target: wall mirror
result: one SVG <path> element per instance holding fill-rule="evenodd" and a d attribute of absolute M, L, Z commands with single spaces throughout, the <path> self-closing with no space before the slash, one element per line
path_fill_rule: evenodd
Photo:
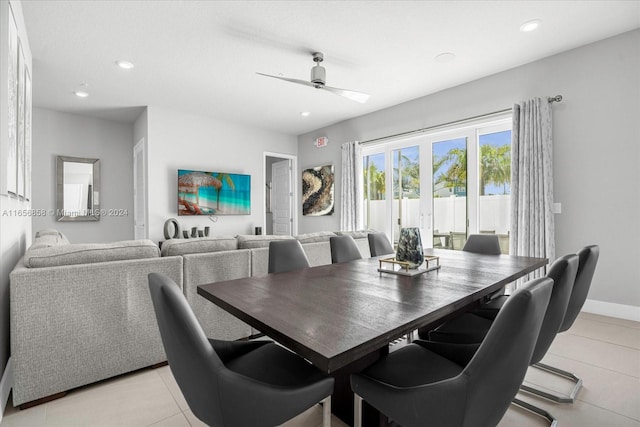
<path fill-rule="evenodd" d="M 100 187 L 100 163 L 99 159 L 69 157 L 57 155 L 57 221 L 98 221 L 100 217 L 100 205 L 99 201 Z"/>

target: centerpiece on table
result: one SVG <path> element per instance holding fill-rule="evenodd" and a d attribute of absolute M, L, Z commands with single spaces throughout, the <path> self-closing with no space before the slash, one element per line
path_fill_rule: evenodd
<path fill-rule="evenodd" d="M 411 276 L 421 274 L 436 269 L 440 268 L 439 262 L 439 258 L 431 256 L 425 258 L 423 250 L 419 228 L 415 227 L 401 228 L 398 245 L 395 258 L 388 258 L 379 260 L 380 264 L 378 271 Z M 427 258 L 427 268 L 419 268 Z M 437 266 L 429 266 L 429 261 L 437 261 Z M 383 264 L 391 264 L 391 268 L 383 267 Z"/>

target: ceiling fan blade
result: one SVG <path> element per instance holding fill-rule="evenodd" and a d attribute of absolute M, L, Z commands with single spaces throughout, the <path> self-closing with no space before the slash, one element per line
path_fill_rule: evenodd
<path fill-rule="evenodd" d="M 308 81 L 290 78 L 278 76 L 270 75 L 262 73 L 257 72 L 256 74 L 260 75 L 274 78 L 282 80 L 289 82 L 300 84 L 307 86 L 308 86 L 315 87 L 313 86 L 315 85 Z"/>
<path fill-rule="evenodd" d="M 323 88 L 333 93 L 344 97 L 357 102 L 362 103 L 366 103 L 370 96 L 370 95 L 365 93 L 356 91 L 337 88 L 325 86 Z"/>

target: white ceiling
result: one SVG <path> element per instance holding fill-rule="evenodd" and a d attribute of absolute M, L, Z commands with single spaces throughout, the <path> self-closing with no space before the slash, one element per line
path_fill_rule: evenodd
<path fill-rule="evenodd" d="M 124 121 L 133 122 L 143 106 L 162 106 L 296 135 L 448 88 L 640 27 L 640 1 L 257 1 L 21 1 L 33 56 L 34 106 Z M 314 51 L 324 52 L 328 85 L 370 93 L 371 99 L 364 105 L 324 91 L 261 76 L 257 72 L 308 80 Z M 542 19 L 539 29 L 530 33 L 519 32 L 520 24 L 531 19 Z M 433 59 L 445 51 L 455 53 L 456 59 L 444 64 Z M 136 68 L 126 72 L 114 64 L 119 58 L 133 62 Z M 89 97 L 82 100 L 72 94 L 87 82 Z M 312 112 L 309 117 L 300 117 L 302 111 Z"/>

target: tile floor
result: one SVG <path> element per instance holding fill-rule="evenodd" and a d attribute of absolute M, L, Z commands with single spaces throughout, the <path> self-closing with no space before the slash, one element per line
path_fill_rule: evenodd
<path fill-rule="evenodd" d="M 525 394 L 519 394 L 520 398 L 543 408 L 555 415 L 561 427 L 612 426 L 640 426 L 640 323 L 583 313 L 569 331 L 558 335 L 544 362 L 575 373 L 584 380 L 584 384 L 574 405 L 556 404 Z M 169 369 L 166 365 L 162 368 L 145 370 L 75 390 L 63 398 L 22 411 L 7 407 L 0 427 L 64 427 L 87 426 L 178 427 L 203 426 L 190 411 Z M 526 411 L 511 406 L 498 427 L 532 427 L 548 425 L 545 420 Z M 559 392 L 571 390 L 571 384 L 531 367 L 526 378 L 528 382 Z M 317 406 L 284 424 L 288 427 L 316 427 L 322 424 L 321 409 Z M 331 426 L 346 426 L 334 417 Z"/>

